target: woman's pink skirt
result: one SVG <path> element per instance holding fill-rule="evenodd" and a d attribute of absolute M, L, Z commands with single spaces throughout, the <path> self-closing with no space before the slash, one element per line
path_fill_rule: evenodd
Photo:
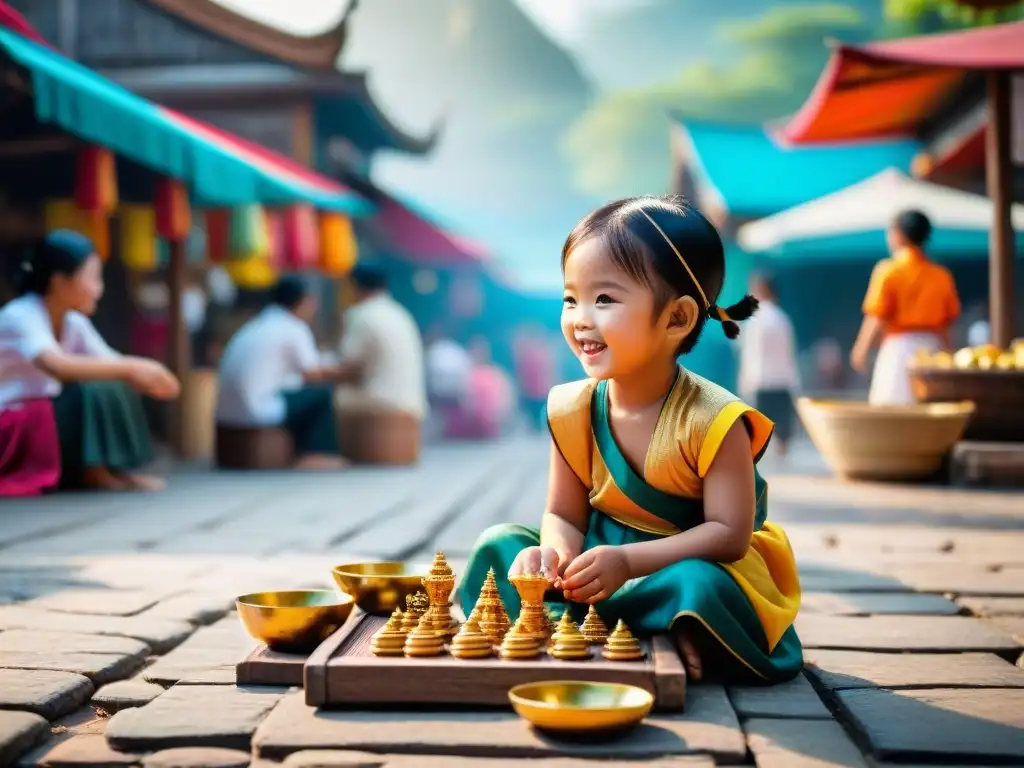
<path fill-rule="evenodd" d="M 48 399 L 34 399 L 12 405 L 0 412 L 0 497 L 17 497 L 38 495 L 58 484 L 61 470 L 60 447 L 52 402 Z"/>

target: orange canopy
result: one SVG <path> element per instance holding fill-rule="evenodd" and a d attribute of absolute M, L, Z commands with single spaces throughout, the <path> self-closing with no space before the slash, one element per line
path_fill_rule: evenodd
<path fill-rule="evenodd" d="M 920 123 L 938 109 L 955 92 L 970 71 L 1003 70 L 1024 70 L 1024 21 L 970 30 L 886 41 L 857 46 L 841 45 L 834 52 L 807 102 L 778 134 L 782 141 L 795 144 L 884 138 L 912 134 Z"/>

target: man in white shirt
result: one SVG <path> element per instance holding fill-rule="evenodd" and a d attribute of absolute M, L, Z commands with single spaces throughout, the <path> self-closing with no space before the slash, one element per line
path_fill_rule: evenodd
<path fill-rule="evenodd" d="M 351 279 L 356 295 L 356 303 L 345 313 L 340 352 L 339 375 L 353 385 L 337 390 L 334 406 L 340 411 L 361 412 L 399 412 L 411 416 L 421 423 L 427 414 L 426 378 L 422 337 L 411 314 L 388 293 L 386 273 L 376 265 L 360 264 L 352 272 Z"/>
<path fill-rule="evenodd" d="M 310 324 L 317 311 L 317 301 L 300 278 L 285 275 L 273 289 L 270 305 L 243 325 L 228 342 L 220 362 L 219 389 L 216 417 L 218 425 L 244 428 L 283 427 L 292 433 L 300 468 L 337 468 L 346 464 L 341 456 L 332 408 L 332 388 L 329 383 L 339 377 L 339 370 L 322 364 Z"/>
<path fill-rule="evenodd" d="M 799 380 L 794 329 L 788 316 L 777 303 L 777 295 L 771 279 L 764 275 L 754 275 L 750 285 L 751 294 L 759 301 L 758 311 L 744 325 L 740 340 L 740 359 L 739 388 L 741 396 L 775 423 L 773 442 L 780 456 L 786 454 L 792 430 L 793 412 L 793 394 L 799 387 Z"/>

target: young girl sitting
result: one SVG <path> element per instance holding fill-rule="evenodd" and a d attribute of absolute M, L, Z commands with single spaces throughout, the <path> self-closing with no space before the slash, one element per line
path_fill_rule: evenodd
<path fill-rule="evenodd" d="M 758 304 L 751 296 L 724 310 L 717 305 L 725 271 L 723 243 L 715 229 L 699 212 L 676 199 L 647 197 L 613 202 L 589 214 L 570 234 L 561 253 L 564 282 L 562 330 L 590 379 L 557 386 L 548 397 L 547 416 L 552 437 L 548 499 L 540 530 L 510 524 L 489 528 L 477 543 L 458 594 L 466 614 L 471 610 L 490 567 L 499 575 L 499 592 L 513 618 L 519 613 L 518 593 L 502 576 L 541 571 L 561 594 L 578 622 L 592 603 L 609 626 L 621 618 L 638 635 L 672 631 L 691 679 L 711 678 L 730 683 L 774 683 L 794 678 L 802 666 L 802 649 L 793 625 L 800 603 L 800 586 L 793 554 L 783 529 L 766 521 L 766 486 L 754 468 L 772 433 L 772 422 L 725 390 L 679 366 L 676 358 L 692 349 L 708 321 L 718 321 L 731 339 L 740 332 L 736 322 L 750 316 Z"/>

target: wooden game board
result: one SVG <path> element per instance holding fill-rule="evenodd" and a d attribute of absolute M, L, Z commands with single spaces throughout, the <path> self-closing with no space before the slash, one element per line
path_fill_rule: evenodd
<path fill-rule="evenodd" d="M 386 617 L 356 614 L 337 632 L 308 657 L 304 665 L 304 686 L 307 704 L 320 707 L 355 705 L 432 705 L 509 706 L 507 692 L 514 685 L 541 680 L 581 680 L 630 684 L 646 689 L 655 695 L 656 707 L 661 710 L 682 711 L 685 703 L 685 673 L 679 656 L 668 636 L 656 636 L 649 642 L 642 642 L 646 655 L 645 660 L 632 662 L 611 662 L 600 656 L 598 647 L 592 646 L 594 657 L 585 661 L 559 661 L 544 655 L 533 661 L 506 661 L 496 657 L 480 660 L 460 660 L 447 655 L 423 659 L 374 656 L 369 649 L 370 638 L 385 623 Z"/>

